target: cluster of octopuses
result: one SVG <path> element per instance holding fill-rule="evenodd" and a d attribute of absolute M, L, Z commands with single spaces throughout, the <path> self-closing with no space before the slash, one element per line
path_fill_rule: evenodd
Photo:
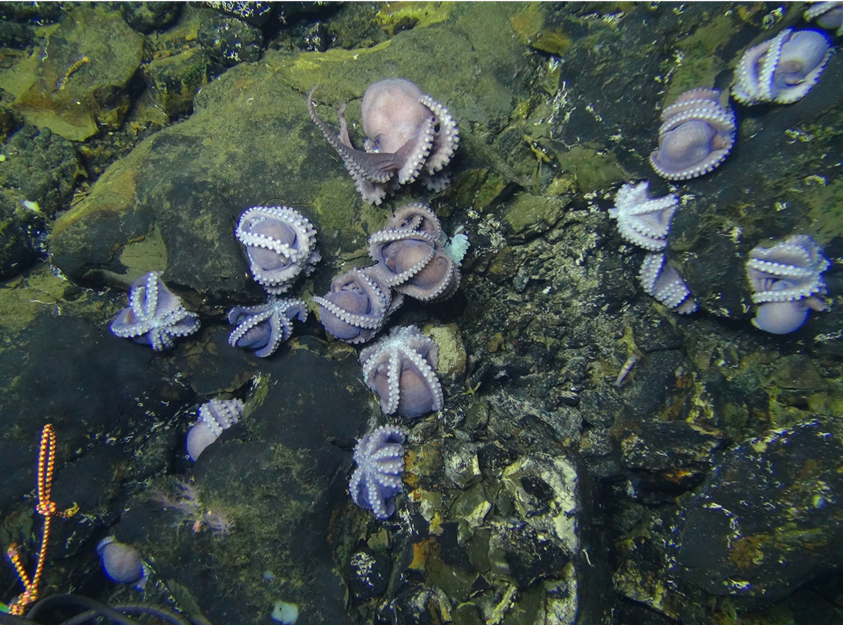
<path fill-rule="evenodd" d="M 821 311 L 827 308 L 819 297 L 827 292 L 821 275 L 829 266 L 818 245 L 809 235 L 794 235 L 770 248 L 758 246 L 750 252 L 746 265 L 747 274 L 753 290 L 752 302 L 759 305 L 752 323 L 760 329 L 777 334 L 791 333 L 804 324 L 811 309 Z M 716 89 L 698 88 L 686 92 L 662 112 L 658 149 L 651 154 L 650 161 L 657 174 L 670 180 L 686 180 L 711 172 L 727 157 L 735 141 L 737 122 L 734 113 Z M 785 28 L 775 37 L 747 50 L 739 61 L 731 94 L 737 102 L 747 105 L 763 103 L 790 104 L 804 97 L 818 80 L 833 52 L 827 35 L 818 31 Z M 676 312 L 685 315 L 697 309 L 696 301 L 676 268 L 671 265 L 664 253 L 673 216 L 680 203 L 675 194 L 656 199 L 648 197 L 646 181 L 636 185 L 626 184 L 619 190 L 608 216 L 617 220 L 621 237 L 648 251 L 638 276 L 645 291 Z M 816 3 L 805 12 L 806 20 L 818 17 L 823 27 L 843 29 L 843 2 Z"/>
<path fill-rule="evenodd" d="M 369 237 L 369 253 L 376 264 L 364 269 L 355 268 L 333 279 L 329 293 L 315 297 L 326 332 L 352 345 L 370 342 L 407 295 L 422 301 L 439 301 L 452 296 L 460 284 L 459 264 L 468 246 L 466 235 L 456 235 L 449 244 L 432 210 L 414 202 L 396 210 L 383 230 Z M 307 107 L 313 121 L 342 158 L 364 200 L 379 204 L 386 195 L 421 177 L 430 189 L 441 190 L 449 181 L 442 171 L 459 144 L 459 130 L 448 110 L 408 80 L 382 80 L 367 88 L 361 109 L 366 151 L 356 150 L 349 137 L 342 104 L 339 111 L 340 134 L 336 136 L 316 113 L 312 99 L 316 86 L 307 95 Z M 258 357 L 268 357 L 291 333 L 292 318 L 306 319 L 307 309 L 304 300 L 278 297 L 289 290 L 301 272 L 308 276 L 320 259 L 314 227 L 293 208 L 257 206 L 243 212 L 234 234 L 245 247 L 253 277 L 269 293 L 265 305 L 232 308 L 227 318 L 235 327 L 229 338 L 230 345 L 253 350 Z M 829 265 L 815 242 L 808 235 L 797 235 L 771 248 L 755 247 L 746 266 L 759 308 L 753 324 L 774 334 L 793 331 L 803 324 L 810 308 L 825 309 L 817 296 L 826 293 L 821 274 Z M 685 180 L 709 173 L 726 158 L 735 140 L 737 120 L 717 89 L 695 89 L 685 93 L 663 111 L 658 146 L 649 159 L 657 173 L 670 180 Z M 439 348 L 414 326 L 393 328 L 390 334 L 359 353 L 365 382 L 379 396 L 384 413 L 415 417 L 442 408 L 443 395 L 436 373 Z M 742 58 L 731 95 L 746 106 L 761 102 L 792 103 L 804 96 L 819 78 L 832 52 L 827 36 L 816 31 L 793 31 L 787 28 L 773 39 L 748 49 Z M 646 183 L 623 185 L 610 212 L 625 239 L 649 251 L 639 275 L 644 290 L 678 313 L 691 313 L 698 307 L 688 287 L 664 254 L 671 222 L 679 203 L 676 195 L 650 199 Z M 173 338 L 191 334 L 199 328 L 199 316 L 186 310 L 160 279 L 160 272 L 151 272 L 132 283 L 128 305 L 111 324 L 112 333 L 162 350 L 173 346 Z M 393 513 L 391 498 L 401 490 L 403 430 L 383 425 L 358 441 L 350 490 L 355 503 L 384 519 Z M 242 416 L 243 402 L 235 400 L 212 400 L 199 408 L 199 419 L 188 435 L 187 450 L 194 461 L 210 443 Z M 842 28 L 843 12 L 839 2 L 819 3 L 805 12 L 828 28 Z"/>
<path fill-rule="evenodd" d="M 433 212 L 424 204 L 412 203 L 396 209 L 384 229 L 369 236 L 369 253 L 376 264 L 365 268 L 354 268 L 333 279 L 329 292 L 312 300 L 320 307 L 321 321 L 328 333 L 352 345 L 371 341 L 407 296 L 426 302 L 442 301 L 455 294 L 460 282 L 459 266 L 469 244 L 466 235 L 457 233 L 449 242 Z M 363 99 L 363 127 L 368 136 L 365 152 L 354 149 L 348 137 L 343 106 L 339 114 L 341 130 L 337 138 L 315 112 L 311 89 L 306 102 L 312 118 L 343 158 L 365 200 L 377 204 L 387 194 L 421 176 L 430 188 L 440 189 L 448 182 L 443 170 L 459 144 L 459 131 L 448 110 L 405 79 L 379 81 L 368 88 Z M 304 321 L 308 313 L 305 301 L 284 296 L 301 274 L 309 275 L 321 258 L 316 246 L 316 229 L 295 209 L 278 206 L 258 206 L 245 209 L 238 222 L 234 235 L 244 245 L 252 277 L 268 291 L 266 304 L 233 307 L 226 316 L 234 328 L 229 337 L 230 345 L 252 350 L 258 358 L 270 356 L 291 334 L 293 318 Z M 438 346 L 414 326 L 393 328 L 389 335 L 359 352 L 364 381 L 379 396 L 384 413 L 415 417 L 443 408 L 443 393 L 437 376 Z M 110 325 L 115 335 L 150 345 L 157 351 L 172 347 L 174 338 L 190 335 L 199 328 L 199 316 L 186 310 L 160 279 L 160 272 L 150 272 L 131 283 L 128 305 Z M 398 428 L 386 425 L 360 439 L 353 455 L 358 465 L 349 487 L 354 501 L 383 519 L 392 513 L 391 498 L 400 491 L 404 433 Z M 198 420 L 187 435 L 187 452 L 194 461 L 219 435 L 242 417 L 244 405 L 239 399 L 224 400 L 214 399 L 199 407 Z"/>

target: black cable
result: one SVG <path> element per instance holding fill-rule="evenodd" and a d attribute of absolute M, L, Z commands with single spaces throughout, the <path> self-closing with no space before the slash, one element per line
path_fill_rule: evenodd
<path fill-rule="evenodd" d="M 83 596 L 71 594 L 64 594 L 48 597 L 37 602 L 29 611 L 26 615 L 26 620 L 33 621 L 38 613 L 50 608 L 69 604 L 77 607 L 81 607 L 94 612 L 94 616 L 104 616 L 121 625 L 138 625 L 137 621 L 124 616 L 117 611 L 106 605 L 89 598 Z"/>
<path fill-rule="evenodd" d="M 189 621 L 176 611 L 164 606 L 150 603 L 133 603 L 111 606 L 111 608 L 121 613 L 138 614 L 150 614 L 173 625 L 191 625 L 191 621 Z M 61 625 L 80 625 L 89 621 L 100 615 L 97 611 L 92 610 L 82 613 L 61 623 Z"/>
<path fill-rule="evenodd" d="M 28 621 L 22 617 L 6 613 L 0 612 L 0 625 L 29 625 Z"/>

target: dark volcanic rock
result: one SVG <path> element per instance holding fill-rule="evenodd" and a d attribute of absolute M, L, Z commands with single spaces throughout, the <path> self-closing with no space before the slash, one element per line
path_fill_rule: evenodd
<path fill-rule="evenodd" d="M 57 3 L 16 2 L 0 3 L 0 15 L 4 19 L 17 22 L 50 23 L 56 21 L 59 17 L 61 13 L 61 6 Z"/>
<path fill-rule="evenodd" d="M 223 67 L 230 67 L 242 62 L 254 62 L 260 58 L 263 41 L 263 35 L 260 29 L 234 17 L 216 13 L 213 20 L 209 22 L 203 21 L 198 34 L 198 40 L 212 60 Z"/>
<path fill-rule="evenodd" d="M 40 236 L 45 227 L 45 221 L 41 215 L 29 210 L 17 202 L 10 200 L 5 197 L 0 197 L 0 278 L 8 278 L 15 275 L 27 267 L 37 258 L 40 253 L 38 247 Z"/>
<path fill-rule="evenodd" d="M 843 480 L 839 469 L 843 446 L 839 423 L 818 419 L 789 429 L 774 431 L 767 436 L 750 440 L 728 451 L 718 459 L 715 469 L 700 491 L 687 502 L 682 512 L 685 522 L 676 548 L 676 573 L 711 593 L 746 599 L 746 605 L 768 604 L 781 598 L 803 583 L 825 572 L 839 569 L 843 556 L 843 523 L 840 508 Z"/>
<path fill-rule="evenodd" d="M 205 52 L 197 47 L 165 58 L 152 60 L 144 69 L 144 77 L 156 105 L 170 117 L 192 111 L 193 100 L 200 87 L 207 83 L 207 70 L 208 62 Z"/>
<path fill-rule="evenodd" d="M 16 132 L 3 147 L 5 159 L 0 166 L 0 278 L 5 278 L 18 274 L 43 252 L 43 245 L 49 220 L 57 210 L 66 206 L 75 187 L 76 179 L 82 172 L 78 154 L 71 143 L 48 129 L 38 130 L 35 126 L 27 125 Z"/>
<path fill-rule="evenodd" d="M 83 458 L 103 445 L 106 438 L 137 437 L 136 444 L 147 437 L 153 424 L 164 425 L 173 417 L 179 406 L 191 396 L 190 392 L 174 378 L 174 371 L 166 360 L 149 349 L 115 337 L 105 330 L 73 317 L 40 315 L 0 353 L 0 378 L 3 382 L 0 407 L 6 432 L 15 432 L 15 436 L 0 439 L 0 455 L 3 459 L 3 478 L 0 482 L 0 503 L 4 505 L 32 489 L 40 429 L 46 423 L 54 424 L 58 440 L 56 481 L 62 480 L 64 464 L 72 458 Z M 98 501 L 102 491 L 92 483 L 88 496 L 92 505 Z"/>
<path fill-rule="evenodd" d="M 0 170 L 0 184 L 6 195 L 19 200 L 29 200 L 39 204 L 41 210 L 48 216 L 62 208 L 67 208 L 67 203 L 74 190 L 76 179 L 83 173 L 78 153 L 71 142 L 45 128 L 40 130 L 34 126 L 26 125 L 10 137 L 4 148 L 5 159 Z"/>
<path fill-rule="evenodd" d="M 82 141 L 98 132 L 102 128 L 118 130 L 130 105 L 129 90 L 131 81 L 142 61 L 144 41 L 143 37 L 129 28 L 117 10 L 109 10 L 104 3 L 80 3 L 68 7 L 62 14 L 59 28 L 45 40 L 42 61 L 37 66 L 37 76 L 29 88 L 18 97 L 15 106 L 29 122 L 40 127 L 46 127 L 70 140 Z"/>
<path fill-rule="evenodd" d="M 183 5 L 179 2 L 121 2 L 117 4 L 127 24 L 133 29 L 146 34 L 154 30 L 162 28 L 170 24 L 178 17 Z"/>

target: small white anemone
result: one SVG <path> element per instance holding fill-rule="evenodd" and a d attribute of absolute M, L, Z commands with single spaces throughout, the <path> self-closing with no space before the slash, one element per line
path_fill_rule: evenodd
<path fill-rule="evenodd" d="M 281 601 L 277 601 L 274 605 L 274 608 L 272 614 L 272 619 L 284 625 L 291 625 L 295 623 L 298 617 L 298 609 L 297 605 Z"/>
<path fill-rule="evenodd" d="M 463 231 L 463 226 L 459 226 L 456 230 L 454 235 L 449 241 L 447 235 L 443 232 L 440 233 L 440 241 L 443 245 L 445 249 L 445 254 L 454 262 L 461 267 L 461 261 L 465 256 L 470 245 L 468 237 Z"/>

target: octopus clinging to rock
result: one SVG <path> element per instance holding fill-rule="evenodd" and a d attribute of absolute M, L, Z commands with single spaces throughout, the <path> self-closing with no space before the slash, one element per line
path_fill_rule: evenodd
<path fill-rule="evenodd" d="M 346 167 L 355 179 L 357 188 L 364 200 L 372 204 L 380 204 L 388 193 L 394 193 L 400 185 L 411 183 L 420 176 L 431 190 L 438 191 L 446 187 L 450 179 L 442 170 L 450 161 L 459 144 L 459 128 L 446 107 L 424 93 L 411 81 L 399 78 L 382 80 L 369 86 L 363 97 L 361 113 L 363 130 L 367 138 L 364 143 L 364 152 L 353 147 L 350 139 L 344 114 L 345 104 L 341 105 L 339 115 L 340 133 L 336 136 L 315 111 L 312 98 L 316 85 L 308 92 L 307 101 L 310 116 L 342 158 Z"/>
<path fill-rule="evenodd" d="M 720 103 L 721 93 L 716 89 L 696 88 L 681 94 L 673 104 L 664 109 L 661 115 L 663 122 L 659 130 L 659 148 L 650 155 L 650 161 L 657 174 L 667 179 L 679 181 L 699 177 L 718 167 L 730 152 L 734 144 L 737 127 L 736 119 L 730 107 Z"/>
<path fill-rule="evenodd" d="M 772 247 L 756 246 L 750 253 L 746 265 L 747 276 L 753 289 L 752 301 L 759 305 L 752 323 L 759 329 L 775 334 L 788 334 L 802 327 L 808 319 L 810 310 L 825 311 L 827 307 L 820 297 L 827 293 L 827 287 L 822 275 L 831 265 L 823 255 L 820 246 L 807 234 L 792 236 Z"/>
<path fill-rule="evenodd" d="M 397 209 L 389 220 L 385 229 L 372 234 L 369 238 L 369 255 L 377 263 L 372 269 L 374 275 L 384 284 L 405 295 L 422 301 L 435 302 L 447 299 L 455 293 L 460 283 L 460 273 L 457 262 L 449 256 L 441 240 L 442 230 L 438 219 L 428 206 L 420 203 L 412 203 Z"/>
<path fill-rule="evenodd" d="M 437 375 L 439 347 L 433 340 L 426 336 L 415 326 L 393 327 L 389 334 L 360 352 L 359 359 L 363 369 L 363 378 L 368 387 L 379 395 L 382 411 L 386 414 L 397 413 L 403 417 L 415 418 L 433 411 L 441 410 L 444 403 L 443 391 Z"/>

